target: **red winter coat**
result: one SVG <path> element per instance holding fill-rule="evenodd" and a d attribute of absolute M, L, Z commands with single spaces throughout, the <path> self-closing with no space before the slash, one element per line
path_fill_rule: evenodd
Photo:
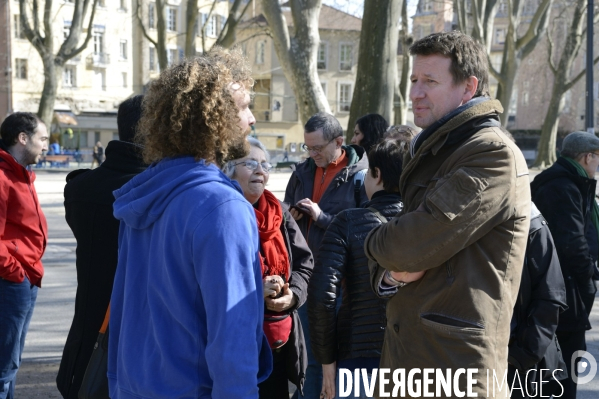
<path fill-rule="evenodd" d="M 40 286 L 44 271 L 41 259 L 47 245 L 47 223 L 40 206 L 34 186 L 35 174 L 16 162 L 12 155 L 0 147 L 0 277 L 13 282 L 20 283 L 27 276 L 32 284 Z"/>

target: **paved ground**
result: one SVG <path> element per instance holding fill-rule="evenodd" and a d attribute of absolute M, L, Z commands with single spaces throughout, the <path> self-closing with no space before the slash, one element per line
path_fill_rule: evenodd
<path fill-rule="evenodd" d="M 74 302 L 76 286 L 75 251 L 76 243 L 69 228 L 64 219 L 63 193 L 66 171 L 44 170 L 38 172 L 36 187 L 44 212 L 48 220 L 49 232 L 48 248 L 43 259 L 46 271 L 27 339 L 22 365 L 18 375 L 16 394 L 17 399 L 42 398 L 60 398 L 54 382 L 63 348 L 74 311 Z M 599 361 L 599 303 L 595 303 L 591 321 L 595 328 L 586 334 L 590 352 Z M 282 199 L 285 187 L 290 176 L 290 172 L 277 172 L 272 174 L 268 188 L 278 197 Z M 579 398 L 588 399 L 597 399 L 599 391 L 599 377 L 596 376 L 591 383 L 579 388 Z"/>

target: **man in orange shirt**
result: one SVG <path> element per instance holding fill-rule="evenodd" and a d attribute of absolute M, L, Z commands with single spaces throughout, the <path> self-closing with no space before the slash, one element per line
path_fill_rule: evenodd
<path fill-rule="evenodd" d="M 285 202 L 292 206 L 290 212 L 300 228 L 315 258 L 327 228 L 338 212 L 350 208 L 355 208 L 368 199 L 361 184 L 369 163 L 362 147 L 351 145 L 343 146 L 343 129 L 335 117 L 326 113 L 319 113 L 312 116 L 305 125 L 303 148 L 311 157 L 296 166 L 286 189 Z M 322 366 L 315 360 L 311 350 L 307 312 L 306 306 L 298 310 L 303 327 L 308 355 L 308 366 L 304 388 L 304 398 L 319 398 L 322 386 Z M 293 398 L 299 397 L 297 392 Z"/>

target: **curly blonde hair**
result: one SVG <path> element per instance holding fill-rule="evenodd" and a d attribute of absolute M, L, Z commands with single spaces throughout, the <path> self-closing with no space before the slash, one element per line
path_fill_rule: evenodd
<path fill-rule="evenodd" d="M 227 51 L 221 48 L 216 48 L 206 54 L 192 59 L 188 59 L 163 71 L 157 80 L 152 82 L 142 104 L 143 111 L 134 141 L 144 147 L 143 154 L 144 161 L 149 164 L 166 158 L 187 155 L 221 166 L 232 156 L 238 156 L 242 147 L 247 152 L 248 146 L 245 142 L 245 134 L 239 126 L 238 108 L 232 96 L 236 83 L 241 87 L 237 90 L 250 90 L 253 84 L 250 67 L 240 50 Z"/>

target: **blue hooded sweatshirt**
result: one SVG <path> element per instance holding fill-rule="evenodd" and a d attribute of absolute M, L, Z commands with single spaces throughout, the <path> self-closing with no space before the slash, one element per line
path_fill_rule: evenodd
<path fill-rule="evenodd" d="M 238 184 L 230 180 L 215 166 L 195 161 L 191 156 L 164 160 L 150 167 L 115 192 L 114 215 L 120 222 L 118 264 L 111 301 L 108 374 L 111 399 L 170 398 L 258 398 L 257 384 L 269 376 L 272 366 L 271 351 L 263 333 L 263 301 L 258 232 L 253 208 L 244 198 Z"/>

